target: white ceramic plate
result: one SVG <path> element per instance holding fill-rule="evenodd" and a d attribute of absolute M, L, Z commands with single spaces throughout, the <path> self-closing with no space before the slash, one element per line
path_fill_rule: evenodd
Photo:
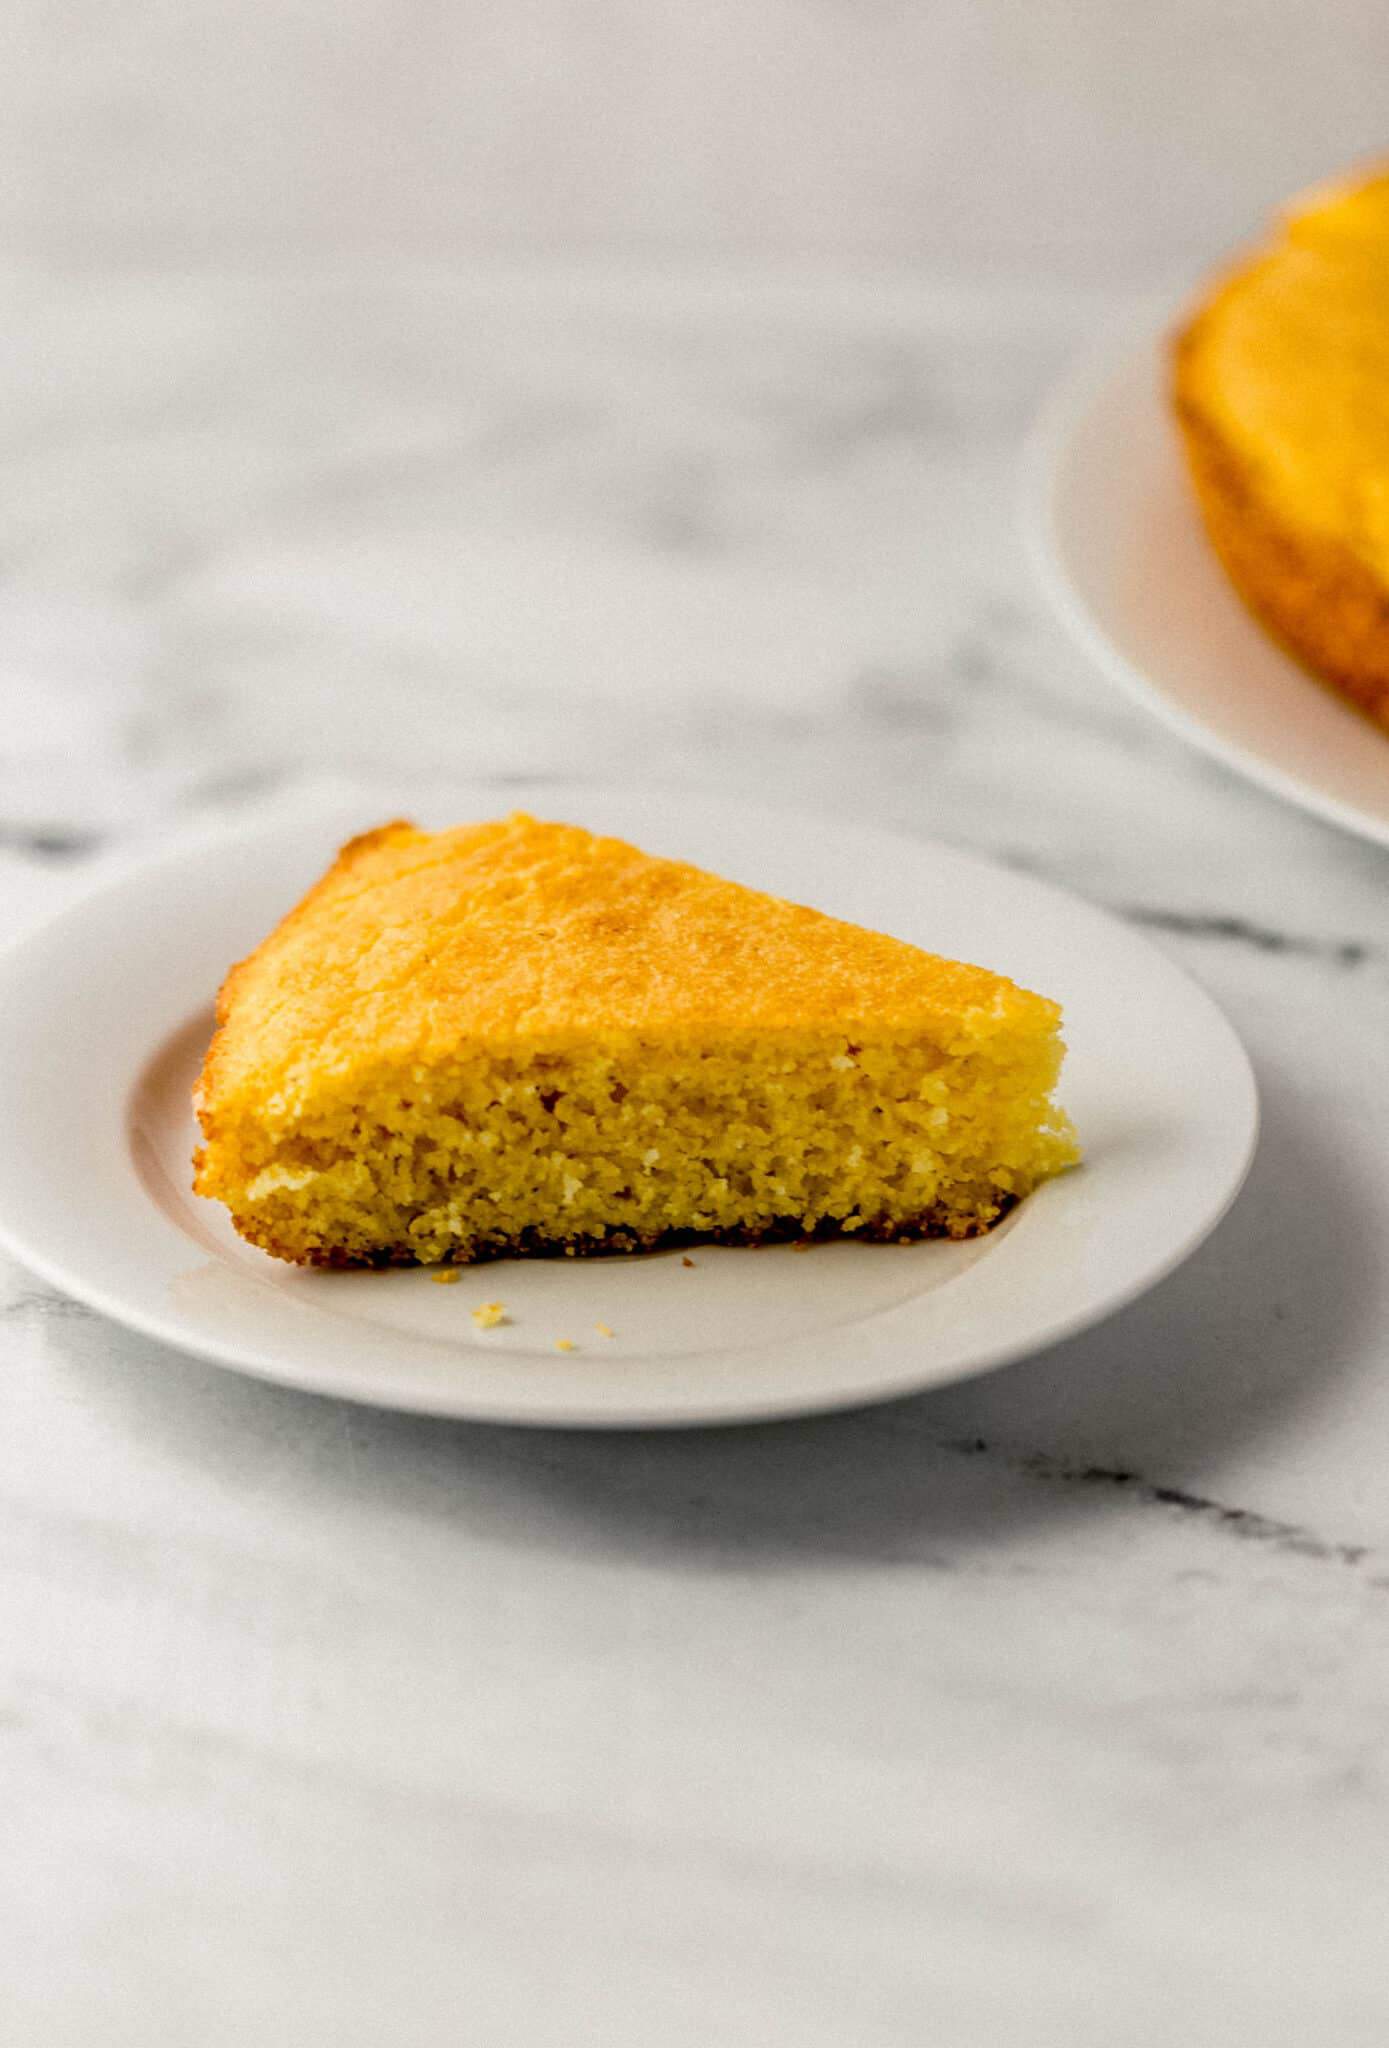
<path fill-rule="evenodd" d="M 971 1244 L 708 1250 L 619 1260 L 508 1262 L 471 1270 L 446 1288 L 419 1271 L 335 1274 L 291 1269 L 240 1242 L 219 1207 L 191 1195 L 189 1090 L 210 1030 L 210 1001 L 225 967 L 255 944 L 347 838 L 392 809 L 329 798 L 282 822 L 233 831 L 163 854 L 75 905 L 0 961 L 0 1239 L 50 1282 L 142 1332 L 235 1369 L 360 1401 L 493 1421 L 588 1426 L 672 1425 L 752 1419 L 853 1405 L 945 1383 L 1016 1357 L 1095 1321 L 1166 1275 L 1214 1226 L 1243 1180 L 1257 1131 L 1255 1091 L 1245 1053 L 1213 1003 L 1148 942 L 1080 901 L 951 849 L 701 797 L 556 788 L 527 790 L 528 809 L 605 829 L 942 951 L 998 968 L 1063 1000 L 1070 1048 L 1062 1091 L 1088 1148 L 1085 1168 L 1043 1188 L 988 1238 Z M 434 826 L 504 810 L 496 790 L 457 788 Z M 468 1310 L 487 1298 L 506 1302 L 510 1323 L 480 1334 Z"/>
<path fill-rule="evenodd" d="M 1389 739 L 1285 656 L 1254 622 L 1232 590 L 1201 529 L 1166 400 L 1165 329 L 1135 344 L 1131 338 L 1079 368 L 1046 409 L 1032 438 L 1024 468 L 1024 521 L 1030 549 L 1046 590 L 1078 639 L 1107 674 L 1198 747 L 1275 793 L 1359 835 L 1389 845 Z"/>

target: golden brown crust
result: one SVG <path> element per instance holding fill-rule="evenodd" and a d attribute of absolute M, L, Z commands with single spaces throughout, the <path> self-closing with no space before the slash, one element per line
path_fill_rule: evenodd
<path fill-rule="evenodd" d="M 884 1244 L 983 1236 L 993 1229 L 1016 1205 L 1017 1197 L 1000 1192 L 997 1214 L 962 1231 L 959 1216 L 935 1209 L 915 1218 L 865 1223 L 849 1233 L 834 1219 L 822 1219 L 809 1231 L 798 1218 L 779 1218 L 757 1228 L 678 1229 L 646 1234 L 619 1228 L 594 1237 L 556 1238 L 536 1229 L 459 1248 L 444 1265 L 465 1266 L 518 1257 L 558 1258 L 624 1256 L 710 1244 L 754 1248 L 780 1243 L 807 1244 L 845 1238 Z M 264 1250 L 289 1262 L 337 1271 L 419 1266 L 423 1264 L 408 1245 L 382 1246 L 369 1255 L 353 1256 L 331 1247 L 299 1254 L 247 1228 L 246 1218 L 235 1218 L 237 1231 Z"/>
<path fill-rule="evenodd" d="M 194 1101 L 205 1136 L 213 1137 L 215 1122 L 211 1107 L 218 1095 L 226 1059 L 228 1025 L 241 990 L 265 949 L 318 905 L 330 899 L 362 860 L 399 833 L 413 835 L 415 829 L 409 820 L 394 819 L 350 839 L 341 846 L 330 866 L 251 954 L 230 966 L 216 994 L 214 1031 L 194 1093 Z"/>
<path fill-rule="evenodd" d="M 959 1033 L 992 1033 L 1007 1018 L 1056 1019 L 1056 1006 L 983 969 L 929 955 L 921 949 L 575 827 L 516 816 L 430 835 L 397 821 L 349 842 L 324 877 L 222 984 L 215 1035 L 195 1097 L 205 1139 L 215 1140 L 218 1112 L 271 1095 L 309 1058 L 315 1066 L 431 1061 L 468 1042 L 556 1047 L 613 1032 L 669 1043 L 733 1025 L 752 1030 L 850 1025 L 865 1017 Z"/>
<path fill-rule="evenodd" d="M 1353 551 L 1315 531 L 1298 527 L 1273 508 L 1250 466 L 1203 405 L 1195 365 L 1203 318 L 1201 314 L 1175 339 L 1173 396 L 1189 469 L 1208 537 L 1237 592 L 1262 624 L 1294 658 L 1389 731 L 1389 589 Z"/>

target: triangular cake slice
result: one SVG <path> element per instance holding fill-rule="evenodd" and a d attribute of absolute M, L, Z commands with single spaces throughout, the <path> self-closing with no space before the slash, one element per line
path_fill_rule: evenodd
<path fill-rule="evenodd" d="M 430 835 L 398 822 L 356 839 L 277 930 L 227 977 L 196 1101 L 204 1138 L 194 1185 L 226 1204 L 244 1237 L 288 1261 L 334 1266 L 470 1261 L 509 1254 L 624 1252 L 701 1239 L 740 1243 L 849 1234 L 876 1240 L 974 1236 L 1076 1155 L 1068 1123 L 1050 1099 L 1062 1056 L 1057 1005 L 1002 978 L 573 827 L 519 816 Z"/>

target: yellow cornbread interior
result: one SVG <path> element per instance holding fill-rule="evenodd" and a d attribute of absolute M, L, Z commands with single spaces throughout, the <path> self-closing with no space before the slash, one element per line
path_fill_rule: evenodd
<path fill-rule="evenodd" d="M 397 825 L 356 843 L 276 934 L 229 978 L 197 1100 L 205 1138 L 195 1186 L 227 1204 L 242 1235 L 281 1257 L 312 1263 L 463 1262 L 506 1252 L 628 1250 L 687 1237 L 974 1235 L 1076 1154 L 1069 1126 L 1050 1098 L 1062 1057 L 1057 1006 L 1002 979 L 576 829 L 520 818 L 431 837 Z"/>
<path fill-rule="evenodd" d="M 955 1058 L 919 1042 L 855 1045 L 843 1038 L 787 1037 L 770 1044 L 730 1044 L 691 1052 L 646 1047 L 466 1061 L 418 1078 L 384 1079 L 369 1091 L 323 1089 L 282 1132 L 262 1122 L 242 1126 L 202 1185 L 230 1202 L 246 1235 L 283 1255 L 310 1260 L 334 1250 L 348 1262 L 371 1262 L 385 1247 L 422 1263 L 479 1258 L 538 1236 L 560 1247 L 627 1234 L 635 1246 L 671 1234 L 812 1234 L 826 1226 L 890 1235 L 927 1223 L 935 1234 L 972 1235 L 1074 1155 L 1069 1138 L 1050 1121 L 1049 1095 L 1061 1057 L 1054 1039 L 1033 1037 Z"/>
<path fill-rule="evenodd" d="M 1274 246 L 1230 275 L 1192 325 L 1186 338 L 1185 390 L 1246 465 L 1251 488 L 1300 527 L 1334 539 L 1389 581 L 1389 175 L 1319 189 L 1286 215 Z"/>

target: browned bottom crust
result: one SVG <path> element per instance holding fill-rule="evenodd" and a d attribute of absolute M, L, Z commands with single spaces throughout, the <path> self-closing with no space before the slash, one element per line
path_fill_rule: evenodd
<path fill-rule="evenodd" d="M 1389 730 L 1389 589 L 1344 545 L 1290 525 L 1269 507 L 1248 467 L 1215 426 L 1191 390 L 1188 378 L 1192 328 L 1176 344 L 1174 400 L 1192 480 L 1210 541 L 1236 590 L 1259 621 L 1288 652 L 1320 679 L 1336 689 L 1382 727 Z"/>
<path fill-rule="evenodd" d="M 996 1217 L 961 1231 L 957 1217 L 949 1221 L 939 1209 L 905 1221 L 886 1220 L 865 1224 L 849 1233 L 835 1220 L 826 1218 L 809 1231 L 797 1218 L 778 1218 L 759 1228 L 678 1229 L 645 1235 L 622 1228 L 568 1239 L 551 1237 L 536 1229 L 461 1246 L 444 1264 L 462 1266 L 518 1257 L 541 1258 L 622 1256 L 713 1244 L 754 1248 L 775 1243 L 810 1243 L 840 1238 L 878 1243 L 908 1243 L 952 1237 L 960 1239 L 982 1236 L 1004 1219 L 1019 1198 L 1002 1194 Z M 422 1264 L 408 1245 L 390 1245 L 357 1256 L 330 1248 L 317 1248 L 299 1258 L 265 1239 L 254 1239 L 264 1250 L 297 1263 L 338 1270 L 414 1266 Z"/>

